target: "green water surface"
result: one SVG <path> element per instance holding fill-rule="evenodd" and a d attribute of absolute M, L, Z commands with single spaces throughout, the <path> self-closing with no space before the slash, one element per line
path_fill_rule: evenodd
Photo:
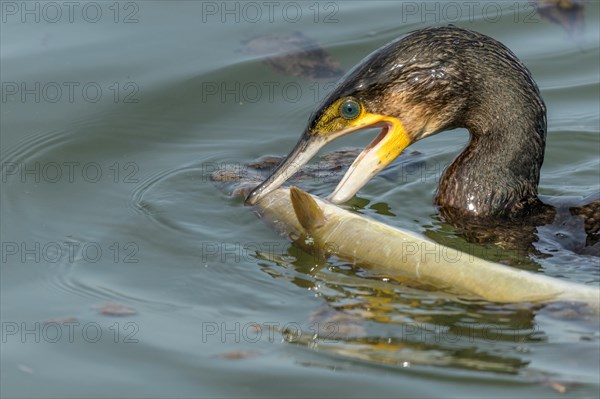
<path fill-rule="evenodd" d="M 294 146 L 310 114 L 334 82 L 278 72 L 264 62 L 266 56 L 244 50 L 244 40 L 261 35 L 290 35 L 298 31 L 321 44 L 346 71 L 377 47 L 416 28 L 451 23 L 488 34 L 509 46 L 533 73 L 548 107 L 548 141 L 539 192 L 546 195 L 581 196 L 596 193 L 600 185 L 600 8 L 597 1 L 585 2 L 583 33 L 571 36 L 564 27 L 541 17 L 529 2 L 414 2 L 388 1 L 230 2 L 183 1 L 3 2 L 0 37 L 1 123 L 1 318 L 2 326 L 0 390 L 1 397 L 191 397 L 202 398 L 261 397 L 598 397 L 600 342 L 597 316 L 587 315 L 575 305 L 502 305 L 474 301 L 403 285 L 389 276 L 378 276 L 333 258 L 328 261 L 303 253 L 262 223 L 239 199 L 227 196 L 207 178 L 211 172 L 226 164 L 242 164 L 265 154 L 284 155 Z M 375 177 L 353 202 L 359 212 L 389 224 L 424 233 L 458 247 L 466 244 L 438 220 L 431 200 L 440 174 L 466 143 L 468 133 L 460 129 L 423 140 L 410 148 L 421 152 L 417 168 L 396 162 L 393 177 Z M 563 251 L 542 259 L 532 259 L 527 267 L 543 274 L 596 286 L 600 279 L 598 259 Z M 304 187 L 322 196 L 332 191 L 336 181 L 307 181 Z M 368 144 L 371 134 L 361 134 L 331 145 L 330 149 Z"/>

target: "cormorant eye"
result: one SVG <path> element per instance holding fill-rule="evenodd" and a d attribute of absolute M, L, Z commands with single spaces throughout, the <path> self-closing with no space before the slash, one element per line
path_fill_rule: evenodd
<path fill-rule="evenodd" d="M 360 113 L 360 106 L 358 102 L 352 99 L 348 99 L 341 104 L 340 109 L 340 114 L 343 118 L 348 119 L 353 119 L 357 117 Z"/>

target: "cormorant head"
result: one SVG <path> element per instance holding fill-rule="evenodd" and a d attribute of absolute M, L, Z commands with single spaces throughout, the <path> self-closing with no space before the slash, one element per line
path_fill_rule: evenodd
<path fill-rule="evenodd" d="M 481 107 L 470 93 L 479 89 L 483 79 L 477 67 L 465 67 L 465 62 L 473 66 L 490 60 L 477 60 L 479 52 L 485 55 L 491 51 L 480 49 L 491 46 L 493 51 L 497 46 L 499 57 L 504 50 L 512 55 L 508 49 L 491 38 L 465 29 L 450 26 L 419 30 L 399 40 L 392 42 L 372 53 L 342 78 L 336 89 L 328 96 L 310 117 L 307 127 L 296 146 L 274 173 L 248 196 L 246 203 L 253 204 L 263 195 L 278 187 L 308 161 L 326 144 L 340 137 L 368 128 L 379 128 L 380 132 L 355 160 L 329 198 L 334 203 L 346 202 L 375 175 L 386 167 L 409 145 L 423 138 L 447 129 L 466 126 L 469 113 L 466 109 Z"/>

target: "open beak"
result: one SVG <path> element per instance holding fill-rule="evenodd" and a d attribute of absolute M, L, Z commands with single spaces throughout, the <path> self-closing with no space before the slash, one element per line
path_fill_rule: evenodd
<path fill-rule="evenodd" d="M 341 203 L 350 199 L 375 175 L 391 163 L 411 142 L 406 133 L 401 122 L 397 118 L 376 114 L 366 113 L 350 126 L 340 131 L 324 134 L 314 134 L 304 133 L 292 151 L 273 173 L 273 174 L 251 192 L 246 199 L 245 203 L 252 206 L 262 197 L 280 186 L 316 155 L 319 150 L 328 143 L 338 138 L 359 130 L 370 128 L 381 127 L 381 132 L 358 156 L 328 199 L 334 203 Z"/>

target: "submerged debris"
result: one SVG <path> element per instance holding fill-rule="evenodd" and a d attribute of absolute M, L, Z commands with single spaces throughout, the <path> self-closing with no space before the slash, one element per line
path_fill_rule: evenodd
<path fill-rule="evenodd" d="M 574 40 L 580 40 L 583 34 L 584 28 L 584 4 L 583 0 L 537 0 L 536 4 L 539 15 L 544 18 L 563 27 Z"/>
<path fill-rule="evenodd" d="M 117 303 L 108 303 L 97 307 L 98 313 L 109 316 L 128 316 L 135 315 L 138 313 L 135 309 L 125 305 Z"/>
<path fill-rule="evenodd" d="M 278 72 L 296 77 L 319 79 L 338 79 L 343 75 L 343 71 L 340 66 L 315 40 L 310 38 L 300 32 L 296 32 L 290 35 L 264 35 L 256 37 L 243 41 L 244 51 L 250 54 L 262 55 L 266 56 L 264 62 Z"/>
<path fill-rule="evenodd" d="M 79 321 L 76 317 L 70 316 L 71 317 L 58 318 L 46 320 L 44 321 L 44 325 L 51 324 L 60 324 L 71 323 L 75 323 Z"/>
<path fill-rule="evenodd" d="M 214 182 L 224 191 L 235 197 L 239 196 L 246 197 L 253 188 L 274 172 L 277 167 L 286 158 L 282 156 L 276 156 L 266 155 L 248 163 L 225 165 L 214 170 L 209 177 Z M 347 169 L 361 152 L 362 148 L 345 148 L 322 155 L 317 163 L 308 164 L 301 167 L 288 181 L 295 184 L 303 181 L 310 180 L 330 183 L 334 183 L 340 180 Z M 381 173 L 381 177 L 391 179 L 396 178 L 398 173 L 406 173 L 407 169 L 418 170 L 423 162 L 419 151 L 413 151 L 400 156 L 401 163 L 397 163 Z"/>
<path fill-rule="evenodd" d="M 347 313 L 342 309 L 336 309 L 328 306 L 321 308 L 312 314 L 310 322 L 311 330 L 315 333 L 313 340 L 317 340 L 328 343 L 347 340 L 351 338 L 363 338 L 367 336 L 365 325 L 364 327 L 365 318 L 355 315 Z"/>
<path fill-rule="evenodd" d="M 260 182 L 270 175 L 285 158 L 284 156 L 263 156 L 242 166 L 236 165 L 220 168 L 212 172 L 210 179 L 215 182 L 235 182 L 239 181 Z M 319 162 L 315 164 L 308 164 L 299 169 L 290 179 L 290 181 L 295 181 L 312 178 L 341 177 L 341 172 L 351 164 L 362 150 L 357 148 L 351 148 L 329 153 L 321 157 Z"/>
<path fill-rule="evenodd" d="M 221 358 L 229 360 L 240 360 L 248 358 L 256 357 L 259 353 L 255 351 L 250 350 L 244 351 L 245 350 L 242 350 L 238 351 L 233 351 L 221 353 L 218 356 Z"/>

